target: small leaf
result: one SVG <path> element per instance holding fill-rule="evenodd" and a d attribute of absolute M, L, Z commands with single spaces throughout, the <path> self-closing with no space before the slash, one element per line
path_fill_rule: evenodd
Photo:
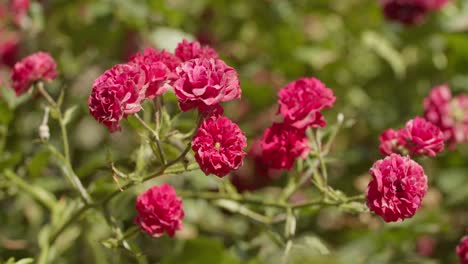
<path fill-rule="evenodd" d="M 30 258 L 27 258 L 19 260 L 14 264 L 26 264 L 33 263 L 34 261 L 34 259 Z"/>
<path fill-rule="evenodd" d="M 66 110 L 64 114 L 63 122 L 65 125 L 69 123 L 71 120 L 73 116 L 73 114 L 77 108 L 77 105 L 75 105 L 71 107 Z"/>

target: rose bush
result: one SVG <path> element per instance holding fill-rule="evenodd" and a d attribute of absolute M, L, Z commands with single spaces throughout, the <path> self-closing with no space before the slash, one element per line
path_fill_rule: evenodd
<path fill-rule="evenodd" d="M 454 0 L 258 1 L 119 1 L 0 1 L 0 207 L 0 263 L 294 263 L 466 263 L 467 205 L 468 82 L 465 76 L 467 45 L 465 20 L 468 3 Z"/>

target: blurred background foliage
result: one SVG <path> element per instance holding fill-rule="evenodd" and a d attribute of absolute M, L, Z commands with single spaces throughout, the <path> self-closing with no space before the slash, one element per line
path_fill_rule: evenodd
<path fill-rule="evenodd" d="M 107 164 L 109 155 L 123 170 L 131 171 L 141 158 L 151 161 L 151 153 L 140 150 L 140 137 L 124 127 L 136 122 L 124 122 L 123 132 L 111 135 L 88 114 L 87 101 L 94 79 L 112 65 L 124 62 L 134 53 L 149 45 L 172 51 L 181 38 L 196 39 L 215 48 L 225 61 L 239 71 L 243 91 L 242 100 L 228 104 L 225 113 L 239 124 L 252 142 L 275 119 L 277 90 L 289 82 L 303 76 L 316 76 L 335 92 L 338 100 L 333 109 L 326 112 L 327 120 L 333 125 L 339 112 L 344 113 L 348 126 L 341 131 L 333 148 L 330 163 L 330 184 L 350 194 L 363 193 L 370 178 L 367 172 L 374 161 L 380 158 L 378 151 L 378 135 L 387 127 L 400 127 L 410 118 L 422 114 L 422 100 L 434 85 L 448 83 L 455 94 L 468 92 L 468 1 L 453 1 L 442 10 L 433 14 L 421 26 L 407 27 L 385 21 L 377 0 L 133 0 L 44 0 L 33 3 L 30 14 L 33 23 L 22 33 L 22 56 L 40 50 L 49 51 L 59 64 L 60 80 L 47 87 L 55 97 L 64 86 L 66 106 L 77 105 L 69 124 L 74 169 L 96 198 L 117 188 Z M 457 263 L 454 247 L 468 226 L 468 148 L 460 145 L 456 150 L 446 152 L 436 159 L 421 159 L 431 185 L 422 208 L 415 217 L 402 223 L 386 224 L 369 214 L 350 215 L 333 208 L 304 212 L 298 223 L 298 235 L 291 252 L 291 263 Z M 282 253 L 266 227 L 198 200 L 187 200 L 183 201 L 186 213 L 185 228 L 175 239 L 152 239 L 142 233 L 132 239 L 131 250 L 112 248 L 112 240 L 106 240 L 112 234 L 101 215 L 95 212 L 87 212 L 87 220 L 67 231 L 52 250 L 58 263 L 279 263 Z M 50 154 L 35 141 L 43 113 L 40 100 L 15 98 L 8 89 L 3 89 L 0 101 L 1 145 L 0 169 L 13 168 L 30 183 L 56 194 L 65 211 L 76 208 L 76 202 L 65 197 L 74 195 L 58 170 L 49 163 Z M 41 205 L 0 176 L 0 258 L 6 261 L 10 256 L 19 259 L 37 255 L 43 225 L 51 217 Z M 164 181 L 192 188 L 216 188 L 217 181 L 196 171 L 176 177 L 159 179 L 131 190 L 114 200 L 110 209 L 124 229 L 132 226 L 135 196 L 153 184 Z M 283 176 L 257 192 L 274 197 L 285 181 Z M 240 180 L 251 189 L 256 189 L 258 180 L 252 172 Z M 59 144 L 59 127 L 51 126 L 51 141 Z M 5 77 L 8 68 L 0 70 Z"/>

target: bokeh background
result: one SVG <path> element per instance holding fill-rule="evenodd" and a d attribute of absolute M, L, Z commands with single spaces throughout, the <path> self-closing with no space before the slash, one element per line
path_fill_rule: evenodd
<path fill-rule="evenodd" d="M 136 0 L 45 0 L 33 2 L 29 12 L 30 24 L 21 33 L 21 57 L 39 50 L 49 51 L 57 61 L 60 79 L 47 87 L 55 97 L 62 86 L 66 89 L 65 103 L 77 107 L 69 126 L 74 168 L 96 197 L 116 188 L 108 168 L 108 155 L 123 168 L 132 169 L 142 153 L 139 149 L 140 138 L 128 128 L 133 122 L 124 122 L 123 132 L 111 135 L 88 114 L 87 101 L 94 79 L 112 65 L 124 62 L 134 53 L 150 46 L 171 51 L 182 38 L 197 40 L 216 49 L 220 56 L 241 75 L 242 101 L 227 104 L 225 113 L 240 125 L 252 143 L 275 118 L 277 91 L 289 82 L 304 76 L 318 78 L 334 91 L 337 98 L 335 106 L 324 114 L 332 125 L 338 113 L 344 113 L 346 125 L 340 132 L 331 154 L 330 184 L 349 194 L 363 193 L 369 180 L 368 170 L 374 161 L 381 157 L 378 151 L 378 136 L 386 128 L 403 126 L 406 120 L 422 114 L 423 100 L 433 86 L 448 83 L 454 94 L 468 93 L 468 0 L 453 1 L 441 10 L 430 15 L 422 25 L 407 27 L 386 21 L 377 0 Z M 422 208 L 415 217 L 401 223 L 387 224 L 369 214 L 349 215 L 333 208 L 304 212 L 298 223 L 298 237 L 292 252 L 291 263 L 457 263 L 455 246 L 468 227 L 468 147 L 461 145 L 433 159 L 420 159 L 430 180 L 430 188 Z M 124 249 L 108 249 L 103 241 L 112 233 L 99 214 L 91 212 L 86 221 L 68 231 L 54 249 L 58 263 L 277 263 L 282 251 L 271 239 L 266 227 L 216 208 L 203 201 L 188 200 L 184 203 L 187 216 L 184 231 L 175 238 L 152 239 L 142 234 L 132 240 L 145 257 L 136 257 Z M 1 147 L 0 169 L 16 168 L 32 183 L 63 197 L 71 194 L 68 183 L 61 178 L 57 169 L 49 165 L 50 154 L 35 141 L 43 113 L 40 100 L 15 98 L 8 89 L 5 81 L 0 101 Z M 29 257 L 37 254 L 41 228 L 50 216 L 38 203 L 0 176 L 0 259 Z M 283 176 L 273 180 L 258 179 L 252 171 L 233 181 L 241 189 L 272 195 L 286 182 Z M 114 201 L 111 211 L 124 227 L 132 226 L 134 214 L 134 198 L 153 182 L 128 192 Z M 171 180 L 182 186 L 216 187 L 216 181 L 196 171 Z M 52 142 L 60 143 L 58 127 L 51 125 Z M 9 68 L 1 67 L 0 72 L 7 79 Z"/>

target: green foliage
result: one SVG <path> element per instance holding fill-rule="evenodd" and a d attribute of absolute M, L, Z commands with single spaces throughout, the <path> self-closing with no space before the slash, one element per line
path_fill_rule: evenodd
<path fill-rule="evenodd" d="M 58 62 L 59 80 L 45 85 L 58 105 L 51 110 L 49 142 L 40 141 L 38 132 L 47 102 L 38 96 L 36 90 L 17 98 L 10 89 L 1 88 L 0 105 L 0 257 L 0 263 L 175 263 L 325 263 L 457 263 L 454 248 L 467 227 L 468 185 L 467 167 L 468 149 L 466 145 L 447 152 L 439 158 L 418 160 L 425 168 L 432 186 L 422 208 L 415 217 L 402 223 L 386 224 L 368 213 L 363 203 L 347 199 L 364 192 L 369 178 L 367 171 L 373 162 L 378 159 L 378 136 L 385 128 L 401 126 L 407 119 L 422 114 L 422 101 L 433 85 L 448 83 L 455 93 L 468 92 L 467 62 L 468 58 L 468 2 L 455 0 L 441 11 L 431 15 L 423 25 L 410 28 L 385 21 L 376 0 L 145 0 L 137 1 L 117 0 L 53 0 L 33 2 L 29 14 L 32 24 L 23 30 L 22 56 L 40 50 L 49 51 Z M 239 194 L 229 182 L 205 176 L 197 167 L 192 153 L 180 156 L 196 122 L 195 113 L 179 113 L 174 96 L 167 95 L 157 131 L 161 138 L 171 138 L 172 142 L 163 142 L 162 150 L 166 161 L 179 160 L 164 173 L 158 173 L 164 162 L 153 135 L 133 116 L 123 121 L 123 132 L 111 135 L 88 115 L 87 101 L 94 79 L 112 65 L 126 61 L 128 56 L 149 45 L 172 51 L 181 38 L 198 39 L 213 46 L 224 60 L 239 72 L 243 91 L 242 101 L 225 104 L 225 111 L 248 135 L 249 145 L 270 125 L 277 110 L 276 93 L 280 87 L 302 76 L 316 76 L 335 91 L 337 102 L 333 109 L 325 113 L 329 125 L 322 131 L 324 143 L 333 135 L 338 113 L 344 113 L 344 122 L 324 162 L 328 167 L 328 184 L 338 191 L 330 192 L 333 197 L 301 209 L 283 208 L 281 200 L 308 198 L 312 202 L 321 195 L 312 185 L 304 184 L 294 197 L 297 175 L 284 173 L 267 187 L 248 194 Z M 167 181 L 192 195 L 205 196 L 184 198 L 185 228 L 174 238 L 151 238 L 133 228 L 135 196 L 151 186 Z M 432 256 L 423 256 L 417 253 L 418 242 L 424 235 L 436 240 Z M 139 117 L 150 124 L 154 119 L 154 107 L 149 103 Z M 317 160 L 311 158 L 301 165 L 305 169 L 318 166 Z M 65 146 L 62 127 L 66 128 L 69 152 Z M 225 199 L 211 196 L 216 188 Z M 7 69 L 1 68 L 0 73 L 7 80 Z"/>

